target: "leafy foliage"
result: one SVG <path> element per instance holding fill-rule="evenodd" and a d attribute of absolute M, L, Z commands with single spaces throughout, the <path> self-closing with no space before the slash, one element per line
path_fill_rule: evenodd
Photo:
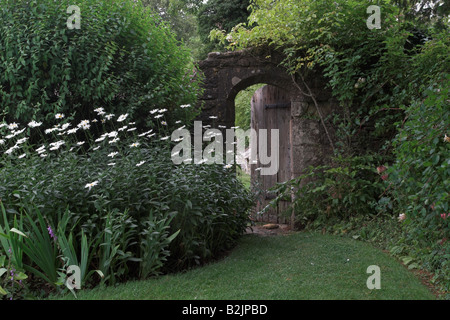
<path fill-rule="evenodd" d="M 389 169 L 389 180 L 391 184 L 391 200 L 395 205 L 397 212 L 406 216 L 405 225 L 406 233 L 402 244 L 403 250 L 416 259 L 420 260 L 431 270 L 435 273 L 448 292 L 450 286 L 450 275 L 448 262 L 450 257 L 450 223 L 449 217 L 450 205 L 450 161 L 449 156 L 450 141 L 447 137 L 450 120 L 450 108 L 449 91 L 450 77 L 448 76 L 426 90 L 424 100 L 416 102 L 406 110 L 407 121 L 403 125 L 394 141 L 396 161 Z"/>
<path fill-rule="evenodd" d="M 89 119 L 92 106 L 100 105 L 114 113 L 128 113 L 134 116 L 140 126 L 146 125 L 143 115 L 159 106 L 174 110 L 173 116 L 177 117 L 175 106 L 194 102 L 198 86 L 189 77 L 191 69 L 189 51 L 179 43 L 168 26 L 160 20 L 158 15 L 152 14 L 137 1 L 50 1 L 5 1 L 0 2 L 1 12 L 0 43 L 0 100 L 3 115 L 8 122 L 17 121 L 28 122 L 32 120 L 40 121 L 53 119 L 55 114 L 63 113 L 75 120 Z M 80 29 L 69 29 L 66 24 L 70 15 L 66 12 L 69 5 L 79 5 L 81 16 Z"/>
<path fill-rule="evenodd" d="M 448 129 L 448 69 L 450 71 L 448 25 L 448 4 L 444 1 L 379 1 L 375 4 L 381 8 L 381 29 L 368 29 L 366 22 L 368 18 L 367 7 L 375 3 L 368 1 L 305 1 L 285 0 L 280 1 L 256 0 L 250 5 L 251 13 L 247 23 L 237 24 L 229 34 L 218 29 L 211 32 L 211 37 L 233 49 L 261 46 L 268 46 L 282 53 L 285 59 L 282 64 L 298 83 L 311 69 L 322 73 L 341 108 L 324 121 L 324 126 L 333 126 L 335 158 L 329 166 L 311 169 L 295 179 L 275 188 L 279 197 L 295 195 L 296 199 L 293 203 L 297 217 L 303 226 L 336 230 L 350 230 L 360 222 L 374 226 L 383 225 L 372 221 L 388 221 L 386 230 L 392 231 L 392 220 L 396 221 L 398 215 L 404 213 L 408 217 L 404 223 L 397 223 L 395 240 L 388 245 L 412 267 L 414 259 L 422 260 L 422 266 L 432 270 L 448 291 L 448 231 L 448 147 L 443 140 Z M 354 236 L 367 239 L 368 228 L 361 228 Z M 391 168 L 379 177 L 374 168 Z"/>
<path fill-rule="evenodd" d="M 5 209 L 0 223 L 1 243 L 0 256 L 8 257 L 7 252 L 11 248 L 11 261 L 17 270 L 26 271 L 56 287 L 63 285 L 66 267 L 74 264 L 80 267 L 82 286 L 88 286 L 100 283 L 112 284 L 131 278 L 144 278 L 161 273 L 185 269 L 218 257 L 233 246 L 248 225 L 248 210 L 252 205 L 252 197 L 230 168 L 219 165 L 175 165 L 171 159 L 171 142 L 165 140 L 166 128 L 160 128 L 159 137 L 151 131 L 138 134 L 129 118 L 122 116 L 101 124 L 113 130 L 97 137 L 94 128 L 80 129 L 87 141 L 78 141 L 68 123 L 44 130 L 40 148 L 29 141 L 17 123 L 2 126 L 7 133 L 16 132 L 8 140 L 14 147 L 3 143 L 0 172 L 0 198 Z M 124 121 L 121 128 L 115 128 L 116 121 Z M 23 156 L 17 156 L 17 149 L 21 149 Z M 155 118 L 166 113 L 159 110 Z M 24 221 L 15 219 L 16 216 L 25 217 Z M 184 107 L 185 113 L 189 116 L 190 112 Z M 39 127 L 30 129 L 40 131 Z M 11 232 L 12 228 L 20 233 Z"/>
<path fill-rule="evenodd" d="M 251 0 L 211 0 L 207 1 L 197 0 L 179 0 L 186 4 L 187 10 L 191 11 L 196 17 L 199 37 L 203 47 L 197 58 L 204 59 L 209 52 L 216 51 L 221 51 L 226 48 L 220 42 L 210 38 L 210 33 L 212 30 L 217 28 L 226 33 L 231 31 L 234 26 L 240 23 L 244 23 L 249 15 L 248 8 Z"/>
<path fill-rule="evenodd" d="M 250 129 L 251 121 L 251 101 L 252 97 L 256 90 L 260 88 L 263 84 L 256 84 L 249 87 L 239 92 L 235 99 L 235 125 L 244 130 Z"/>
<path fill-rule="evenodd" d="M 382 179 L 378 175 L 374 165 L 379 159 L 373 156 L 368 156 L 364 158 L 339 158 L 335 159 L 336 166 L 311 167 L 307 172 L 293 179 L 277 185 L 272 191 L 278 196 L 270 205 L 276 205 L 278 201 L 291 197 L 293 189 L 296 195 L 287 213 L 290 214 L 292 208 L 297 212 L 296 217 L 297 227 L 302 229 L 307 227 L 315 229 L 319 226 L 336 224 L 357 216 L 366 216 L 373 215 L 378 204 L 379 196 L 383 191 Z"/>

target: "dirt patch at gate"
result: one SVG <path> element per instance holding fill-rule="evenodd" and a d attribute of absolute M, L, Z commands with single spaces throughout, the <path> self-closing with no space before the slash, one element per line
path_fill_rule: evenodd
<path fill-rule="evenodd" d="M 278 224 L 269 223 L 265 224 L 257 224 L 253 226 L 247 228 L 246 233 L 247 234 L 253 234 L 261 236 L 268 236 L 283 235 L 295 233 L 295 231 L 291 229 L 289 225 L 287 224 Z"/>

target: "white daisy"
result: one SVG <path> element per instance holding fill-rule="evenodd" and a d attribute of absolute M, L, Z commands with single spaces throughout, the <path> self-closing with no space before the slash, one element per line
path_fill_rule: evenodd
<path fill-rule="evenodd" d="M 66 123 L 64 124 L 63 124 L 61 128 L 60 127 L 59 131 L 63 131 L 67 129 L 71 124 L 70 123 Z"/>
<path fill-rule="evenodd" d="M 17 140 L 16 145 L 22 144 L 23 143 L 28 140 L 28 137 L 24 137 L 24 138 Z"/>
<path fill-rule="evenodd" d="M 108 137 L 113 138 L 117 137 L 118 133 L 117 131 L 113 131 L 111 132 L 106 134 Z"/>
<path fill-rule="evenodd" d="M 137 147 L 141 144 L 137 142 L 136 142 L 132 144 L 131 143 L 130 147 Z"/>
<path fill-rule="evenodd" d="M 104 108 L 100 107 L 93 110 L 98 113 L 100 115 L 105 114 Z"/>
<path fill-rule="evenodd" d="M 86 184 L 85 187 L 85 188 L 89 188 L 89 192 L 90 191 L 92 187 L 96 186 L 98 183 L 98 181 L 94 181 L 94 182 Z"/>
<path fill-rule="evenodd" d="M 142 137 L 149 134 L 154 130 L 152 128 L 151 130 L 138 135 L 138 137 Z"/>
<path fill-rule="evenodd" d="M 71 129 L 66 132 L 66 134 L 73 134 L 77 132 L 79 128 L 77 127 L 72 129 Z"/>
<path fill-rule="evenodd" d="M 40 148 L 36 149 L 36 152 L 40 154 L 44 152 L 45 152 L 45 147 L 43 144 Z"/>
<path fill-rule="evenodd" d="M 37 122 L 33 120 L 34 121 L 32 121 L 29 123 L 28 124 L 29 127 L 32 128 L 38 127 L 42 125 L 42 122 Z"/>
<path fill-rule="evenodd" d="M 117 118 L 117 122 L 121 122 L 125 120 L 128 116 L 128 112 L 127 114 L 120 115 L 118 119 Z"/>
<path fill-rule="evenodd" d="M 114 158 L 114 156 L 115 156 L 119 153 L 117 152 L 113 152 L 109 154 L 108 153 L 108 157 Z"/>
<path fill-rule="evenodd" d="M 141 161 L 135 165 L 137 166 L 138 167 L 144 164 L 146 161 Z"/>
<path fill-rule="evenodd" d="M 14 130 L 18 128 L 18 124 L 14 122 L 14 123 L 9 124 L 8 127 L 9 130 Z"/>
<path fill-rule="evenodd" d="M 59 147 L 63 145 L 64 143 L 65 145 L 65 141 L 61 141 L 63 140 L 55 142 L 54 143 L 50 143 L 51 148 L 48 150 L 55 150 L 59 149 Z"/>
<path fill-rule="evenodd" d="M 6 151 L 5 150 L 5 154 L 10 154 L 16 149 L 18 149 L 18 146 L 16 145 L 12 147 Z"/>
<path fill-rule="evenodd" d="M 45 132 L 44 130 L 45 134 L 48 134 L 53 132 L 59 129 L 56 127 L 52 128 L 50 128 L 45 130 Z"/>
<path fill-rule="evenodd" d="M 78 124 L 78 127 L 84 129 L 82 130 L 86 130 L 90 128 L 89 120 L 84 120 L 79 123 L 81 124 Z"/>
<path fill-rule="evenodd" d="M 65 117 L 64 114 L 58 113 L 59 114 L 55 114 L 55 118 L 58 119 L 63 119 Z"/>

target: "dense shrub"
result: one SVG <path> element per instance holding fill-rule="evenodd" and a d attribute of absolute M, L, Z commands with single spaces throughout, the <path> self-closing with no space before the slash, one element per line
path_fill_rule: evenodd
<path fill-rule="evenodd" d="M 169 272 L 184 269 L 216 258 L 235 245 L 237 239 L 246 230 L 248 219 L 248 210 L 252 204 L 250 194 L 236 177 L 232 168 L 221 165 L 172 164 L 171 155 L 171 141 L 162 128 L 160 136 L 149 131 L 142 133 L 138 132 L 128 118 L 120 123 L 116 120 L 105 120 L 111 129 L 98 137 L 90 133 L 90 128 L 78 127 L 87 136 L 85 141 L 78 141 L 69 126 L 62 124 L 58 127 L 43 132 L 47 140 L 41 145 L 32 145 L 17 124 L 2 125 L 9 134 L 12 127 L 18 126 L 14 131 L 17 135 L 3 141 L 0 172 L 0 198 L 5 209 L 1 219 L 2 233 L 9 237 L 0 249 L 0 256 L 9 257 L 8 250 L 12 246 L 15 254 L 9 258 L 17 270 L 31 272 L 34 276 L 53 284 L 61 284 L 59 268 L 63 269 L 71 264 L 84 265 L 87 285 L 98 283 L 100 278 L 95 276 L 95 271 L 102 276 L 101 282 L 112 284 L 118 281 L 133 278 L 143 278 L 162 272 Z M 49 250 L 43 254 L 49 257 L 44 264 L 32 252 L 42 250 L 31 246 L 37 242 Z M 24 232 L 28 237 L 14 242 L 16 235 L 11 228 Z M 53 241 L 46 228 L 55 233 L 57 241 Z M 26 254 L 20 258 L 16 256 L 18 249 Z M 157 114 L 165 114 L 164 110 L 159 110 Z M 104 126 L 101 120 L 97 125 Z M 16 218 L 21 221 L 15 225 Z M 28 238 L 35 240 L 28 243 Z"/>
<path fill-rule="evenodd" d="M 347 221 L 353 217 L 374 215 L 384 188 L 381 178 L 378 173 L 376 163 L 380 160 L 376 155 L 356 158 L 335 158 L 332 165 L 309 168 L 307 172 L 291 180 L 279 184 L 271 191 L 278 195 L 271 205 L 275 205 L 279 201 L 294 196 L 287 214 L 292 209 L 296 211 L 295 221 L 298 228 L 315 228 L 337 224 L 343 221 Z"/>
<path fill-rule="evenodd" d="M 189 51 L 177 41 L 175 36 L 165 24 L 141 5 L 140 1 L 98 0 L 75 1 L 63 0 L 15 1 L 1 0 L 0 6 L 0 91 L 1 114 L 7 122 L 51 121 L 56 113 L 63 113 L 76 122 L 90 118 L 92 107 L 103 106 L 112 113 L 119 114 L 128 113 L 134 117 L 140 126 L 144 124 L 148 111 L 157 108 L 165 108 L 171 111 L 168 122 L 179 118 L 177 106 L 194 102 L 198 86 L 190 79 L 191 69 Z M 73 12 L 67 13 L 69 5 L 76 5 L 80 8 L 81 18 L 80 29 L 68 29 L 67 22 Z"/>
<path fill-rule="evenodd" d="M 446 286 L 446 290 L 450 290 L 450 244 L 448 240 L 450 236 L 450 138 L 448 138 L 450 118 L 450 102 L 449 98 L 450 76 L 446 77 L 427 89 L 422 100 L 418 100 L 406 110 L 406 120 L 394 141 L 396 161 L 388 170 L 391 201 L 395 204 L 396 212 L 404 218 L 405 238 L 396 248 L 397 254 L 403 254 L 422 262 L 431 270 L 436 273 L 437 278 Z"/>
<path fill-rule="evenodd" d="M 273 48 L 284 54 L 285 59 L 282 64 L 292 76 L 302 94 L 314 96 L 303 81 L 311 70 L 321 73 L 327 81 L 333 95 L 341 107 L 326 120 L 318 113 L 323 125 L 332 135 L 330 139 L 336 158 L 346 158 L 346 162 L 338 161 L 329 166 L 310 169 L 297 178 L 274 188 L 280 198 L 296 196 L 293 205 L 300 226 L 338 232 L 353 230 L 352 235 L 360 239 L 386 238 L 383 234 L 393 233 L 392 241 L 384 241 L 388 249 L 403 259 L 408 266 L 423 267 L 435 272 L 448 291 L 448 231 L 449 190 L 448 145 L 444 140 L 448 133 L 448 73 L 450 69 L 448 7 L 444 1 L 420 1 L 420 11 L 418 1 L 379 1 L 375 4 L 381 9 L 381 28 L 370 29 L 366 23 L 370 15 L 367 10 L 371 2 L 342 0 L 308 1 L 284 0 L 255 0 L 250 7 L 251 11 L 248 23 L 238 25 L 227 35 L 221 30 L 212 31 L 211 36 L 229 44 L 231 49 L 261 46 Z M 385 225 L 386 231 L 369 230 L 367 226 L 377 228 Z M 406 220 L 398 221 L 398 214 L 405 214 Z M 377 174 L 377 167 L 384 174 Z"/>

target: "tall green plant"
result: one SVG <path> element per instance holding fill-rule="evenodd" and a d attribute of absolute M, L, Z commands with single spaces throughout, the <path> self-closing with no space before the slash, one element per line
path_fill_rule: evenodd
<path fill-rule="evenodd" d="M 30 228 L 29 235 L 22 240 L 19 244 L 25 255 L 29 258 L 31 263 L 24 265 L 25 270 L 35 275 L 55 287 L 61 284 L 58 271 L 61 266 L 61 262 L 58 257 L 58 253 L 54 231 L 50 225 L 45 221 L 43 216 L 37 208 L 26 210 L 25 209 L 26 223 Z"/>
<path fill-rule="evenodd" d="M 145 278 L 151 275 L 157 275 L 160 271 L 170 254 L 168 248 L 170 244 L 177 236 L 181 230 L 178 230 L 171 235 L 169 235 L 170 223 L 173 217 L 159 217 L 151 211 L 147 219 L 144 219 L 141 226 L 142 230 L 140 234 L 140 277 Z"/>
<path fill-rule="evenodd" d="M 164 107 L 173 111 L 173 117 L 177 116 L 177 106 L 195 102 L 198 85 L 190 76 L 192 68 L 189 51 L 177 41 L 169 26 L 138 1 L 98 1 L 94 0 L 78 1 L 65 0 L 56 2 L 51 0 L 33 1 L 14 1 L 2 0 L 0 16 L 2 23 L 0 27 L 0 100 L 4 117 L 10 121 L 52 120 L 55 114 L 62 113 L 78 121 L 89 118 L 92 106 L 103 106 L 111 113 L 131 113 L 140 125 L 146 125 L 144 118 L 151 109 Z M 79 6 L 81 17 L 80 29 L 68 29 L 67 23 L 71 14 L 66 11 L 72 5 Z"/>

